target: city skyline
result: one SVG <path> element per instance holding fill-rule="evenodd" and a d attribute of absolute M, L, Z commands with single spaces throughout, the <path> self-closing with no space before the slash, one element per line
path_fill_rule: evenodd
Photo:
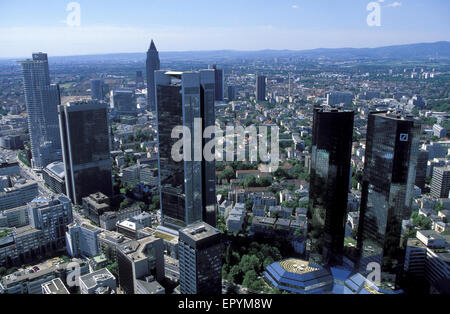
<path fill-rule="evenodd" d="M 450 5 L 446 1 L 432 0 L 428 6 L 417 0 L 405 2 L 384 0 L 378 1 L 381 13 L 380 26 L 372 27 L 366 22 L 371 11 L 367 10 L 368 0 L 356 0 L 349 3 L 322 0 L 314 2 L 295 1 L 270 2 L 261 7 L 255 1 L 218 3 L 211 4 L 201 0 L 194 5 L 181 2 L 164 3 L 157 1 L 151 3 L 138 1 L 125 5 L 114 3 L 78 1 L 80 8 L 80 26 L 69 26 L 66 21 L 72 11 L 66 11 L 68 2 L 52 6 L 44 1 L 38 6 L 27 0 L 11 3 L 1 3 L 0 7 L 7 15 L 0 13 L 0 42 L 4 48 L 0 54 L 0 58 L 25 57 L 33 47 L 41 46 L 41 50 L 55 56 L 145 51 L 148 47 L 147 42 L 152 38 L 159 43 L 160 51 L 188 51 L 232 49 L 237 50 L 288 49 L 294 50 L 353 47 L 357 48 L 449 40 L 450 22 L 444 17 Z M 210 14 L 209 10 L 221 12 L 219 16 Z"/>
<path fill-rule="evenodd" d="M 272 304 L 272 295 L 363 295 L 450 295 L 450 41 L 441 41 L 448 38 L 447 0 L 430 0 L 427 7 L 422 0 L 353 0 L 349 1 L 307 0 L 188 1 L 134 0 L 126 3 L 102 0 L 62 2 L 20 0 L 16 3 L 0 2 L 0 174 L 0 294 L 118 294 L 171 295 L 175 302 L 168 302 L 168 309 L 233 309 L 224 302 L 235 302 L 235 309 L 262 309 L 257 302 Z M 306 49 L 310 46 L 333 47 L 377 45 L 374 49 Z M 1 55 L 26 50 L 28 57 L 3 60 Z M 191 301 L 191 295 L 213 296 L 218 301 Z M 412 40 L 417 44 L 389 46 L 390 41 L 405 43 Z"/>

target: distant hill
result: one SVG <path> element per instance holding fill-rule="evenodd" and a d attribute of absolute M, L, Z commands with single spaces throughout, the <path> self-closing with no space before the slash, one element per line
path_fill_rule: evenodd
<path fill-rule="evenodd" d="M 161 59 L 168 62 L 173 61 L 213 62 L 217 60 L 242 58 L 240 59 L 253 58 L 267 59 L 279 57 L 301 57 L 311 59 L 350 60 L 357 59 L 414 59 L 437 58 L 450 58 L 450 42 L 446 41 L 431 43 L 422 43 L 381 47 L 377 48 L 346 48 L 330 49 L 324 48 L 298 51 L 294 50 L 272 50 L 250 51 L 223 50 L 217 51 L 197 51 L 175 52 L 160 52 Z M 88 62 L 106 63 L 121 62 L 141 62 L 146 59 L 146 55 L 143 51 L 142 53 L 125 53 L 55 57 L 49 56 L 51 63 Z M 1 59 L 0 63 L 4 63 L 13 60 Z"/>
<path fill-rule="evenodd" d="M 450 57 L 450 42 L 446 41 L 441 42 L 431 43 L 423 43 L 404 45 L 389 46 L 376 48 L 365 48 L 357 49 L 353 48 L 331 49 L 317 49 L 305 51 L 300 51 L 299 55 L 310 57 L 316 57 L 320 56 L 328 58 L 350 58 L 348 59 L 361 58 L 377 59 L 384 58 L 395 59 L 399 58 L 404 59 L 440 58 L 446 58 Z"/>

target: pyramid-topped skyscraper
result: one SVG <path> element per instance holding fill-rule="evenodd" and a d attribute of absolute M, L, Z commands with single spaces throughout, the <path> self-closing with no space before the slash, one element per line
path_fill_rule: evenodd
<path fill-rule="evenodd" d="M 159 53 L 156 48 L 155 44 L 153 40 L 151 40 L 150 48 L 147 53 L 146 69 L 147 75 L 147 80 L 148 102 L 149 109 L 153 111 L 156 109 L 155 85 L 154 72 L 160 69 L 160 64 Z"/>

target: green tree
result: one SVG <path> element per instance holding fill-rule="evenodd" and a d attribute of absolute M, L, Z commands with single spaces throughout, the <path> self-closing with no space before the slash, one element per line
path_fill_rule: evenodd
<path fill-rule="evenodd" d="M 219 175 L 219 179 L 222 180 L 224 179 L 228 181 L 228 182 L 232 179 L 236 178 L 236 175 L 233 169 L 226 169 L 221 173 L 223 174 Z"/>
<path fill-rule="evenodd" d="M 275 262 L 271 256 L 267 256 L 269 257 L 266 257 L 263 263 L 263 267 L 265 268 L 274 263 Z"/>
<path fill-rule="evenodd" d="M 292 179 L 291 175 L 287 173 L 284 169 L 280 168 L 279 168 L 275 171 L 274 176 L 278 179 Z"/>
<path fill-rule="evenodd" d="M 226 190 L 220 190 L 216 192 L 216 195 L 221 195 L 225 198 L 229 197 L 228 196 L 228 191 Z"/>
<path fill-rule="evenodd" d="M 118 265 L 115 261 L 114 263 L 107 265 L 107 267 L 106 267 L 112 274 L 117 276 L 118 272 Z"/>
<path fill-rule="evenodd" d="M 243 279 L 243 274 L 239 266 L 238 265 L 234 265 L 233 268 L 232 266 L 228 275 L 228 281 L 233 282 L 231 283 L 241 284 Z"/>
<path fill-rule="evenodd" d="M 431 219 L 425 216 L 419 214 L 418 211 L 414 211 L 411 216 L 412 221 L 414 226 L 423 230 L 426 230 L 431 228 L 432 223 Z"/>
<path fill-rule="evenodd" d="M 217 220 L 217 227 L 221 233 L 225 234 L 227 231 L 226 223 L 225 222 L 225 218 L 221 216 L 219 216 Z M 228 261 L 227 263 L 229 263 Z"/>
<path fill-rule="evenodd" d="M 444 205 L 439 201 L 438 201 L 435 206 L 436 213 L 437 212 L 438 212 L 446 209 L 445 205 Z"/>
<path fill-rule="evenodd" d="M 253 175 L 249 175 L 251 176 L 247 176 L 244 182 L 244 186 L 247 187 L 256 187 L 258 186 L 256 177 Z"/>
<path fill-rule="evenodd" d="M 253 202 L 251 200 L 247 200 L 245 204 L 246 206 L 246 210 L 248 211 L 252 211 L 253 206 Z"/>
<path fill-rule="evenodd" d="M 152 197 L 152 202 L 150 206 L 149 207 L 150 211 L 156 211 L 160 209 L 160 196 L 158 195 L 156 195 Z"/>
<path fill-rule="evenodd" d="M 114 252 L 113 248 L 112 248 L 109 246 L 107 246 L 104 251 L 105 257 L 106 257 L 108 261 L 113 261 L 114 259 Z"/>
<path fill-rule="evenodd" d="M 240 268 L 243 273 L 245 274 L 250 271 L 253 270 L 256 272 L 258 272 L 260 271 L 261 263 L 260 261 L 256 255 L 244 255 L 239 265 Z"/>
<path fill-rule="evenodd" d="M 246 273 L 245 274 L 244 279 L 242 284 L 244 287 L 251 288 L 252 284 L 257 281 L 258 277 L 258 274 L 253 270 L 251 270 Z"/>
<path fill-rule="evenodd" d="M 126 198 L 121 202 L 120 207 L 121 210 L 126 208 L 130 205 L 130 201 Z"/>

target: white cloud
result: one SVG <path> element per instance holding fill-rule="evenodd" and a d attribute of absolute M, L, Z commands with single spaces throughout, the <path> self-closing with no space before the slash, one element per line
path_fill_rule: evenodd
<path fill-rule="evenodd" d="M 295 4 L 290 7 L 293 9 L 298 9 L 299 7 L 299 6 Z"/>
<path fill-rule="evenodd" d="M 402 3 L 397 1 L 394 2 L 387 5 L 385 6 L 388 7 L 398 7 L 402 6 Z"/>

